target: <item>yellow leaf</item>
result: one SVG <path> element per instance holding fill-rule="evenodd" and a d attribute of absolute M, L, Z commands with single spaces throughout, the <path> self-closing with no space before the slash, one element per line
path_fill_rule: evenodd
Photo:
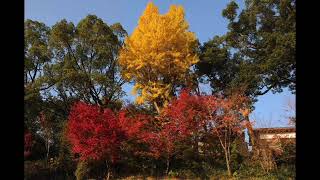
<path fill-rule="evenodd" d="M 182 84 L 190 80 L 188 75 L 190 67 L 198 61 L 198 58 L 193 49 L 196 44 L 196 35 L 188 30 L 189 26 L 185 18 L 184 10 L 182 6 L 172 5 L 166 14 L 160 14 L 158 8 L 150 1 L 138 22 L 138 25 L 130 36 L 125 39 L 125 44 L 120 52 L 119 59 L 119 65 L 121 66 L 122 76 L 129 81 L 133 80 L 139 85 L 134 88 L 135 93 L 139 92 L 136 102 L 142 103 L 155 101 L 155 99 L 160 100 L 164 103 L 171 99 L 170 95 L 171 87 L 175 87 L 174 84 L 168 84 L 168 82 L 178 84 Z M 169 80 L 174 77 L 176 79 Z M 166 77 L 166 82 L 163 81 Z"/>

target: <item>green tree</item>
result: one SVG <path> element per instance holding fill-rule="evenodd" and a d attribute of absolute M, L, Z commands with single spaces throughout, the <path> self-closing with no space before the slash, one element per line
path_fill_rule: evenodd
<path fill-rule="evenodd" d="M 236 66 L 241 62 L 236 57 L 232 57 L 229 47 L 225 43 L 223 37 L 216 36 L 211 40 L 204 43 L 200 48 L 200 62 L 196 66 L 197 72 L 200 77 L 200 82 L 206 83 L 210 83 L 213 93 L 216 94 L 220 93 L 225 94 L 228 89 L 231 89 L 231 82 L 235 79 L 236 75 L 239 71 L 239 66 Z"/>
<path fill-rule="evenodd" d="M 25 127 L 30 130 L 34 135 L 38 127 L 35 121 L 36 121 L 37 117 L 42 109 L 42 105 L 43 101 L 40 92 L 40 85 L 37 80 L 43 76 L 43 68 L 46 62 L 50 61 L 51 55 L 48 45 L 49 35 L 51 29 L 44 24 L 36 21 L 26 20 L 24 24 L 24 32 L 25 36 L 24 43 L 25 43 L 24 50 L 24 85 L 25 89 L 24 102 L 25 108 L 24 117 Z"/>
<path fill-rule="evenodd" d="M 58 97 L 66 102 L 69 99 L 76 99 L 95 104 L 104 105 L 106 101 L 111 102 L 118 99 L 124 94 L 121 87 L 124 82 L 119 75 L 117 59 L 118 51 L 121 45 L 120 37 L 126 34 L 120 24 L 115 24 L 112 29 L 99 18 L 93 15 L 89 15 L 79 22 L 77 26 L 70 22 L 63 20 L 55 24 L 52 28 L 49 44 L 53 53 L 52 63 L 45 67 L 45 77 L 42 81 L 55 85 L 49 91 L 55 91 Z"/>
<path fill-rule="evenodd" d="M 210 83 L 214 92 L 221 92 L 228 94 L 239 87 L 245 87 L 245 93 L 255 99 L 257 96 L 265 94 L 270 91 L 277 92 L 281 92 L 284 87 L 288 87 L 295 94 L 296 74 L 296 60 L 295 56 L 296 34 L 295 8 L 296 4 L 295 0 L 245 0 L 246 7 L 237 15 L 238 5 L 233 1 L 223 10 L 222 15 L 229 20 L 228 31 L 225 35 L 213 39 L 205 43 L 201 48 L 200 62 L 196 65 L 200 75 L 205 75 Z"/>
<path fill-rule="evenodd" d="M 50 61 L 51 55 L 48 45 L 48 41 L 50 30 L 51 29 L 44 24 L 36 21 L 28 20 L 30 19 L 26 20 L 24 24 L 25 32 L 24 60 L 25 67 L 24 70 L 24 82 L 25 86 L 29 85 L 35 82 L 37 78 L 43 75 L 44 74 L 41 74 L 44 63 Z"/>

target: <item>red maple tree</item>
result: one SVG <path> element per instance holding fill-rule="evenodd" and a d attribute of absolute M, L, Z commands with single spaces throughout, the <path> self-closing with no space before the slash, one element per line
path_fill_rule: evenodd
<path fill-rule="evenodd" d="M 117 119 L 113 112 L 109 109 L 101 110 L 99 106 L 93 105 L 89 105 L 82 102 L 78 102 L 73 106 L 69 115 L 68 128 L 68 137 L 72 145 L 72 149 L 74 153 L 79 153 L 82 160 L 89 159 L 87 158 L 98 159 L 104 158 L 109 159 L 115 159 L 121 142 L 124 138 L 124 134 L 121 130 L 117 122 Z"/>
<path fill-rule="evenodd" d="M 145 139 L 145 141 L 149 144 L 150 154 L 158 159 L 161 156 L 166 159 L 166 173 L 170 172 L 169 171 L 170 161 L 175 154 L 179 152 L 177 144 L 182 142 L 188 138 L 192 136 L 193 142 L 191 142 L 197 146 L 194 147 L 197 147 L 200 136 L 200 132 L 203 128 L 205 126 L 207 114 L 207 109 L 203 105 L 203 104 L 207 97 L 193 95 L 187 90 L 183 90 L 180 94 L 178 98 L 172 100 L 169 105 L 162 109 L 160 115 L 156 118 L 160 120 L 161 124 L 160 130 L 155 129 L 154 131 L 149 132 Z"/>
<path fill-rule="evenodd" d="M 118 122 L 120 127 L 125 134 L 127 140 L 140 140 L 144 137 L 145 133 L 145 131 L 143 130 L 147 124 L 151 121 L 152 117 L 148 115 L 140 114 L 134 114 L 130 113 L 127 109 L 124 109 L 120 111 L 118 117 Z"/>
<path fill-rule="evenodd" d="M 79 153 L 82 159 L 92 158 L 93 159 L 106 160 L 108 168 L 108 178 L 110 166 L 118 158 L 122 145 L 129 140 L 137 140 L 149 144 L 149 150 L 148 154 L 157 158 L 162 157 L 166 159 L 166 173 L 169 172 L 170 161 L 175 154 L 179 152 L 177 145 L 187 139 L 191 140 L 192 145 L 198 152 L 198 144 L 204 135 L 210 135 L 218 137 L 221 145 L 225 152 L 228 171 L 230 174 L 230 146 L 234 135 L 242 132 L 244 127 L 241 123 L 243 116 L 248 114 L 246 107 L 246 98 L 243 96 L 235 95 L 228 98 L 205 95 L 193 95 L 187 90 L 183 90 L 178 97 L 170 102 L 169 105 L 162 109 L 160 114 L 154 119 L 150 116 L 137 113 L 133 114 L 126 109 L 121 110 L 117 115 L 110 109 L 103 109 L 96 105 L 89 105 L 82 102 L 76 103 L 70 112 L 68 126 L 68 137 L 71 141 L 73 152 Z M 154 126 L 151 122 L 156 119 L 160 122 L 160 126 Z"/>
<path fill-rule="evenodd" d="M 189 90 L 182 90 L 178 98 L 172 100 L 167 107 L 163 108 L 158 118 L 162 124 L 160 130 L 152 131 L 150 132 L 145 140 L 150 145 L 150 153 L 156 158 L 163 156 L 166 160 L 167 165 L 166 170 L 167 174 L 169 170 L 170 160 L 178 151 L 176 144 L 187 139 L 192 139 L 190 146 L 194 147 L 195 152 L 198 152 L 198 145 L 204 135 L 218 137 L 221 145 L 225 153 L 228 172 L 231 172 L 230 167 L 230 146 L 232 141 L 232 137 L 243 132 L 244 124 L 242 124 L 243 114 L 247 114 L 246 105 L 247 100 L 244 96 L 238 95 L 234 95 L 228 98 L 209 95 L 192 95 Z"/>
<path fill-rule="evenodd" d="M 228 174 L 230 176 L 232 175 L 230 166 L 231 162 L 231 145 L 233 141 L 235 136 L 242 136 L 244 128 L 246 128 L 248 123 L 245 118 L 249 114 L 248 102 L 249 102 L 247 97 L 243 95 L 239 94 L 234 94 L 229 97 L 223 97 L 213 98 L 217 101 L 213 103 L 211 98 L 207 98 L 204 102 L 203 106 L 207 108 L 209 112 L 207 118 L 207 127 L 210 131 L 213 136 L 218 137 L 221 146 L 224 152 Z"/>
<path fill-rule="evenodd" d="M 117 115 L 111 110 L 107 108 L 103 109 L 96 105 L 91 105 L 81 102 L 77 102 L 71 109 L 69 116 L 67 135 L 71 143 L 73 152 L 79 154 L 81 160 L 93 159 L 98 160 L 105 160 L 108 170 L 108 179 L 110 175 L 110 170 L 113 164 L 119 157 L 121 147 L 124 141 L 134 139 L 139 139 L 142 135 L 141 131 L 147 119 L 147 116 L 138 114 L 130 118 L 126 110 L 121 110 Z"/>

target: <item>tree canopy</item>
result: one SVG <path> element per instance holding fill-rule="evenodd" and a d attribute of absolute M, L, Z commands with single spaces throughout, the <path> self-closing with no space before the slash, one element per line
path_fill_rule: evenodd
<path fill-rule="evenodd" d="M 194 34 L 188 30 L 188 24 L 184 17 L 184 9 L 180 6 L 172 5 L 167 14 L 160 15 L 158 9 L 151 1 L 138 21 L 138 25 L 131 35 L 125 40 L 125 44 L 120 54 L 119 62 L 121 66 L 122 75 L 125 80 L 135 82 L 133 93 L 138 95 L 136 101 L 138 104 L 146 102 L 156 102 L 160 107 L 168 102 L 178 88 L 184 85 L 187 86 L 191 79 L 190 71 L 190 67 L 199 60 L 195 51 L 197 40 Z"/>
<path fill-rule="evenodd" d="M 201 49 L 200 60 L 197 66 L 199 74 L 204 75 L 210 83 L 214 92 L 222 92 L 228 95 L 233 90 L 239 87 L 245 87 L 247 96 L 254 97 L 265 94 L 270 91 L 277 92 L 281 92 L 284 87 L 288 87 L 295 94 L 296 74 L 296 59 L 295 55 L 296 35 L 296 23 L 295 19 L 296 15 L 296 4 L 295 0 L 286 0 L 282 1 L 276 0 L 268 0 L 264 1 L 254 0 L 246 0 L 244 9 L 238 14 L 238 5 L 233 1 L 223 10 L 222 15 L 229 20 L 228 31 L 224 36 L 216 37 L 209 41 L 204 43 Z"/>
<path fill-rule="evenodd" d="M 105 100 L 113 101 L 120 98 L 123 94 L 120 86 L 124 83 L 119 74 L 118 69 L 117 56 L 121 43 L 117 36 L 119 33 L 119 25 L 115 32 L 99 18 L 93 15 L 89 15 L 75 26 L 71 22 L 69 23 L 65 20 L 60 21 L 52 27 L 50 38 L 50 46 L 54 56 L 53 64 L 48 64 L 45 70 L 46 78 L 45 80 L 50 83 L 55 84 L 54 90 L 58 93 L 60 97 L 65 98 L 69 97 L 83 100 L 86 102 L 96 104 L 103 105 Z"/>

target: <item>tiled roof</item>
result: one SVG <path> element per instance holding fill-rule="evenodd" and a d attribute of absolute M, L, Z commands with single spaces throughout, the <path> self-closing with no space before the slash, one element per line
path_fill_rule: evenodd
<path fill-rule="evenodd" d="M 252 130 L 256 133 L 274 133 L 289 132 L 296 132 L 296 128 L 294 127 L 277 127 L 273 128 L 257 128 Z"/>

